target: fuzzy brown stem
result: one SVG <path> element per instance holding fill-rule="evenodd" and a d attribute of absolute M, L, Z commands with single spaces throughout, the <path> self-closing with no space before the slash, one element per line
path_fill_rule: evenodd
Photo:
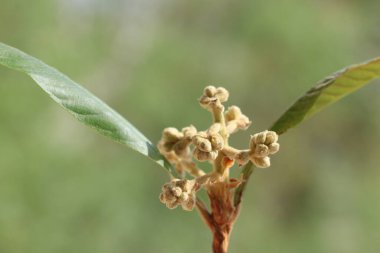
<path fill-rule="evenodd" d="M 210 200 L 211 213 L 213 222 L 212 230 L 213 236 L 213 245 L 212 245 L 214 253 L 226 253 L 228 248 L 230 235 L 233 225 L 236 220 L 237 216 L 237 211 L 233 205 L 232 196 L 230 189 L 228 188 L 228 184 L 224 182 L 220 182 L 213 185 L 208 188 L 208 193 Z"/>
<path fill-rule="evenodd" d="M 232 229 L 232 224 L 226 224 L 226 225 L 222 227 L 218 227 L 214 229 L 213 234 L 213 241 L 212 245 L 213 253 L 227 253 L 229 242 L 230 233 Z"/>

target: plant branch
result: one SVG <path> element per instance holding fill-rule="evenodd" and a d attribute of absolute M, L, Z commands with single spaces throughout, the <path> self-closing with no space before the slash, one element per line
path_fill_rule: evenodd
<path fill-rule="evenodd" d="M 239 210 L 243 195 L 250 177 L 254 170 L 253 165 L 251 162 L 248 162 L 244 167 L 242 171 L 242 182 L 235 191 L 234 198 L 234 205 L 237 210 Z"/>
<path fill-rule="evenodd" d="M 210 213 L 207 209 L 207 208 L 201 199 L 197 198 L 196 201 L 196 206 L 201 217 L 205 224 L 213 231 L 215 227 L 215 226 L 212 215 Z"/>

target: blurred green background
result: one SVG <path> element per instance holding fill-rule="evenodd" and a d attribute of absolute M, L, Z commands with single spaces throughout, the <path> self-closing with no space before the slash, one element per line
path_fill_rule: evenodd
<path fill-rule="evenodd" d="M 242 1 L 108 0 L 0 0 L 0 40 L 39 58 L 62 71 L 97 95 L 125 116 L 154 142 L 160 138 L 161 130 L 168 126 L 183 127 L 192 123 L 202 130 L 210 125 L 210 115 L 198 106 L 197 99 L 205 85 L 222 85 L 231 91 L 229 104 L 239 105 L 245 114 L 254 120 L 249 132 L 237 134 L 231 142 L 241 149 L 247 145 L 249 134 L 266 129 L 294 100 L 318 80 L 342 67 L 380 55 L 380 1 L 315 0 L 311 1 Z M 0 67 L 0 253 L 135 252 L 210 252 L 211 235 L 196 213 L 167 209 L 158 200 L 161 185 L 168 180 L 167 175 L 160 167 L 136 153 L 101 136 L 77 122 L 57 105 L 25 75 Z M 319 114 L 281 137 L 282 151 L 272 159 L 272 168 L 255 172 L 245 196 L 242 212 L 233 232 L 230 247 L 230 252 L 380 253 L 380 175 L 379 164 L 380 114 L 380 85 L 378 81 Z"/>

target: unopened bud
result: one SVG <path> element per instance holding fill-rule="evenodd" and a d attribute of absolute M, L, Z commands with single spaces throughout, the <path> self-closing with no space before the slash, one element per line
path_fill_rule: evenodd
<path fill-rule="evenodd" d="M 218 154 L 218 151 L 214 151 L 206 152 L 203 151 L 198 148 L 195 148 L 193 152 L 193 155 L 195 159 L 202 162 L 210 160 L 215 160 Z"/>
<path fill-rule="evenodd" d="M 222 136 L 218 134 L 214 134 L 210 136 L 210 139 L 213 150 L 218 150 L 218 151 L 222 149 L 223 149 L 224 145 L 224 140 Z"/>
<path fill-rule="evenodd" d="M 192 125 L 189 126 L 182 129 L 182 132 L 184 136 L 184 138 L 191 140 L 194 136 L 195 135 L 197 134 L 197 129 Z"/>
<path fill-rule="evenodd" d="M 266 157 L 255 157 L 251 158 L 252 163 L 255 164 L 256 167 L 261 168 L 266 168 L 270 166 L 270 159 L 267 155 Z"/>
<path fill-rule="evenodd" d="M 177 197 L 181 196 L 182 192 L 182 189 L 179 187 L 174 187 L 173 189 L 172 187 L 172 192 L 175 197 Z"/>
<path fill-rule="evenodd" d="M 251 137 L 251 142 L 255 143 L 256 144 L 263 144 L 265 142 L 266 136 L 267 131 L 262 131 L 264 132 L 258 133 L 256 134 Z"/>
<path fill-rule="evenodd" d="M 183 139 L 183 140 L 178 141 L 172 148 L 176 154 L 177 155 L 180 157 L 183 157 L 189 154 L 189 144 L 190 144 L 188 140 Z"/>
<path fill-rule="evenodd" d="M 280 144 L 276 142 L 277 143 L 273 143 L 268 146 L 269 148 L 269 152 L 270 154 L 274 154 L 278 152 L 280 147 Z"/>
<path fill-rule="evenodd" d="M 213 123 L 215 124 L 211 125 L 207 132 L 210 134 L 215 134 L 219 133 L 219 132 L 221 129 L 221 124 L 219 123 Z"/>
<path fill-rule="evenodd" d="M 192 141 L 194 145 L 202 151 L 206 152 L 210 152 L 212 150 L 212 146 L 210 141 L 207 139 L 199 135 L 197 135 L 193 137 Z"/>
<path fill-rule="evenodd" d="M 167 208 L 171 209 L 175 209 L 178 205 L 178 203 L 176 202 L 172 202 L 174 203 L 167 202 L 166 204 Z"/>
<path fill-rule="evenodd" d="M 272 131 L 268 131 L 266 134 L 266 138 L 264 143 L 267 145 L 269 145 L 273 143 L 276 143 L 278 140 L 278 134 L 277 136 L 276 132 Z"/>
<path fill-rule="evenodd" d="M 204 91 L 204 95 L 206 95 L 208 97 L 212 97 L 214 96 L 216 92 L 216 88 L 213 86 L 208 86 L 206 87 L 205 87 Z"/>
<path fill-rule="evenodd" d="M 225 114 L 225 118 L 227 122 L 230 121 L 238 119 L 242 114 L 240 108 L 236 106 L 233 106 L 229 107 Z"/>
<path fill-rule="evenodd" d="M 162 139 L 166 141 L 167 142 L 172 142 L 177 141 L 184 136 L 184 135 L 175 128 L 171 127 L 164 129 L 162 135 Z"/>
<path fill-rule="evenodd" d="M 242 151 L 238 153 L 235 157 L 235 161 L 240 165 L 245 165 L 249 160 L 249 151 Z"/>
<path fill-rule="evenodd" d="M 229 96 L 229 92 L 224 88 L 223 87 L 219 87 L 217 89 L 216 88 L 215 97 L 219 99 L 220 102 L 225 102 L 227 101 Z"/>
<path fill-rule="evenodd" d="M 187 201 L 189 198 L 189 194 L 185 192 L 184 193 L 183 192 L 179 198 L 181 202 Z"/>
<path fill-rule="evenodd" d="M 190 197 L 187 201 L 184 202 L 183 201 L 181 205 L 184 210 L 187 211 L 192 211 L 194 209 L 195 205 L 196 201 L 195 203 L 195 199 L 194 197 Z"/>
<path fill-rule="evenodd" d="M 254 151 L 254 155 L 257 157 L 264 157 L 269 155 L 269 148 L 264 144 L 257 144 Z"/>

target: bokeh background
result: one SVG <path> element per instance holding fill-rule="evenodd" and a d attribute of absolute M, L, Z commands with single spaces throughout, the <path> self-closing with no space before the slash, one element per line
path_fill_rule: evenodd
<path fill-rule="evenodd" d="M 250 130 L 236 135 L 231 142 L 241 149 L 247 145 L 249 134 L 266 129 L 299 96 L 320 79 L 342 67 L 380 55 L 379 1 L 345 1 L 341 0 L 279 1 L 258 0 L 252 1 L 213 0 L 209 1 L 143 0 L 32 0 L 0 0 L 0 40 L 39 58 L 62 71 L 104 100 L 127 118 L 154 142 L 158 141 L 162 129 L 168 126 L 183 127 L 192 123 L 202 130 L 210 125 L 210 115 L 198 106 L 197 99 L 205 85 L 222 85 L 231 91 L 230 105 L 237 104 L 254 122 Z M 210 252 L 211 235 L 196 213 L 167 209 L 157 200 L 161 185 L 169 179 L 163 169 L 136 153 L 99 135 L 76 121 L 58 106 L 26 76 L 0 67 L 0 252 L 8 253 L 129 252 L 153 253 L 160 252 Z M 233 232 L 230 252 L 376 253 L 380 251 L 380 184 L 379 155 L 380 125 L 380 85 L 378 81 L 319 114 L 281 137 L 282 151 L 273 158 L 273 167 L 255 173 L 245 195 L 242 212 Z"/>

